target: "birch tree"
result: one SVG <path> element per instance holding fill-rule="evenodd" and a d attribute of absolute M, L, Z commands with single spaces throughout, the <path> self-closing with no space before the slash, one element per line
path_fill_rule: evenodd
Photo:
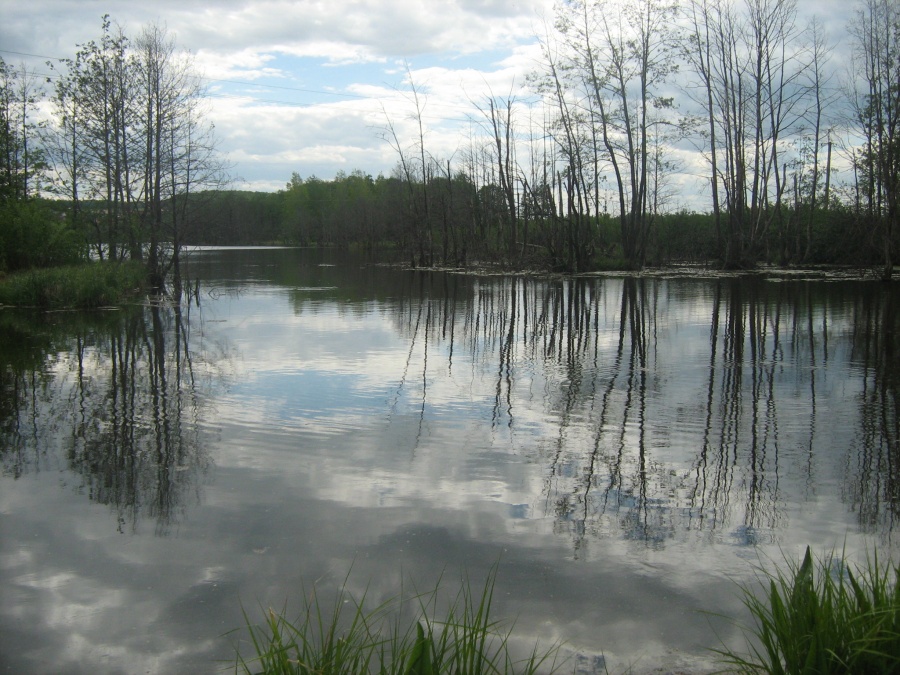
<path fill-rule="evenodd" d="M 56 137 L 50 145 L 55 151 L 58 172 L 64 185 L 68 183 L 67 195 L 73 199 L 73 210 L 78 214 L 82 200 L 102 200 L 103 208 L 93 214 L 91 221 L 96 233 L 97 249 L 101 256 L 117 259 L 123 257 L 128 250 L 119 244 L 130 239 L 132 255 L 139 255 L 136 236 L 132 228 L 131 211 L 135 186 L 132 179 L 129 152 L 133 141 L 135 105 L 133 86 L 133 60 L 128 53 L 130 44 L 120 27 L 114 29 L 109 16 L 103 16 L 101 39 L 81 45 L 74 59 L 62 61 L 54 95 Z"/>

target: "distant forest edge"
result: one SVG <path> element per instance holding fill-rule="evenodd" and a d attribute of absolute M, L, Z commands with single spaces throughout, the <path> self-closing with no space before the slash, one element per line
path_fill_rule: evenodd
<path fill-rule="evenodd" d="M 820 21 L 799 26 L 795 0 L 617 0 L 571 1 L 558 4 L 554 22 L 539 39 L 543 57 L 528 78 L 531 102 L 491 94 L 476 102 L 470 133 L 451 159 L 438 157 L 429 149 L 424 92 L 407 67 L 408 127 L 387 118 L 379 133 L 399 158 L 389 177 L 356 171 L 326 181 L 294 173 L 280 192 L 260 193 L 234 191 L 203 104 L 205 94 L 190 60 L 159 25 L 146 25 L 133 41 L 104 16 L 100 39 L 80 46 L 74 58 L 47 64 L 56 74 L 46 80 L 0 62 L 0 271 L 61 262 L 93 251 L 108 258 L 145 260 L 152 287 L 162 290 L 173 273 L 177 289 L 180 253 L 185 244 L 269 244 L 382 248 L 413 266 L 499 264 L 511 269 L 538 268 L 573 274 L 598 269 L 633 269 L 678 261 L 709 262 L 727 269 L 747 269 L 761 263 L 878 266 L 884 279 L 893 277 L 900 226 L 900 4 L 894 0 L 860 0 L 844 37 L 850 51 L 843 83 Z M 694 147 L 692 171 L 711 200 L 707 213 L 678 212 L 679 148 Z M 839 156 L 851 178 L 832 185 L 834 158 Z M 38 123 L 38 110 L 53 112 Z"/>
<path fill-rule="evenodd" d="M 462 267 L 482 263 L 498 263 L 512 269 L 540 269 L 574 273 L 565 264 L 565 248 L 571 222 L 559 213 L 529 215 L 518 219 L 518 241 L 512 249 L 504 223 L 504 207 L 497 189 L 490 186 L 479 189 L 463 176 L 433 181 L 427 188 L 416 182 L 412 186 L 397 177 L 374 177 L 355 171 L 328 181 L 295 175 L 285 189 L 274 193 L 227 190 L 197 192 L 189 196 L 181 241 L 183 245 L 295 245 L 382 250 L 394 260 L 416 266 Z M 870 224 L 844 204 L 834 203 L 831 208 L 785 210 L 783 227 L 773 228 L 761 243 L 756 262 L 783 265 L 839 265 L 865 267 L 881 266 L 880 249 Z M 709 213 L 676 212 L 656 215 L 647 246 L 646 265 L 681 263 L 722 265 L 714 215 Z M 622 253 L 620 222 L 614 215 L 583 218 L 584 267 L 580 271 L 634 268 Z M 96 250 L 104 245 L 104 201 L 89 201 L 80 205 L 82 237 Z M 62 218 L 70 209 L 69 203 L 45 200 L 45 207 Z M 410 191 L 422 206 L 423 215 L 409 209 Z M 429 223 L 422 222 L 427 209 Z"/>

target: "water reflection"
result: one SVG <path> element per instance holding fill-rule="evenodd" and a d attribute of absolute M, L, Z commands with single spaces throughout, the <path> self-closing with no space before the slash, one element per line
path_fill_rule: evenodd
<path fill-rule="evenodd" d="M 857 513 L 861 529 L 889 537 L 897 507 L 896 320 L 890 289 L 858 281 L 854 288 L 814 282 L 779 282 L 756 278 L 693 280 L 664 280 L 649 278 L 554 280 L 523 278 L 468 278 L 412 274 L 406 294 L 396 307 L 396 327 L 407 336 L 410 350 L 400 387 L 416 387 L 420 420 L 424 420 L 429 406 L 429 372 L 441 358 L 448 374 L 463 353 L 492 374 L 490 427 L 534 432 L 518 438 L 520 451 L 536 453 L 545 467 L 541 514 L 555 517 L 557 531 L 571 536 L 576 555 L 586 537 L 620 536 L 659 548 L 677 532 L 692 531 L 746 545 L 777 541 L 796 503 L 815 499 L 825 484 L 834 483 L 846 507 Z M 534 420 L 536 399 L 543 419 Z"/>
<path fill-rule="evenodd" d="M 0 334 L 5 343 L 0 351 L 0 443 L 3 473 L 18 478 L 33 472 L 68 469 L 64 483 L 90 500 L 114 508 L 120 532 L 137 529 L 140 519 L 149 519 L 161 535 L 182 517 L 186 506 L 199 500 L 199 492 L 212 461 L 198 424 L 207 404 L 204 389 L 210 371 L 194 363 L 198 357 L 191 349 L 190 323 L 179 306 L 152 305 L 96 314 L 52 314 L 35 321 L 33 316 L 8 310 L 0 314 Z M 207 363 L 207 355 L 200 355 L 201 364 Z"/>
<path fill-rule="evenodd" d="M 0 577 L 7 591 L 0 606 L 0 660 L 20 670 L 213 672 L 234 654 L 222 634 L 242 624 L 241 605 L 293 606 L 299 588 L 324 577 L 339 584 L 351 566 L 358 591 L 378 602 L 394 595 L 406 573 L 424 588 L 465 568 L 475 580 L 502 556 L 496 597 L 498 617 L 517 617 L 517 635 L 568 639 L 588 663 L 622 672 L 640 658 L 641 667 L 702 672 L 712 632 L 700 610 L 738 616 L 731 578 L 745 578 L 757 552 L 774 555 L 800 541 L 819 549 L 849 541 L 852 549 L 891 539 L 897 510 L 897 317 L 890 288 L 876 283 L 754 279 L 477 277 L 401 270 L 335 254 L 269 250 L 204 253 L 188 262 L 193 304 L 139 307 L 97 315 L 0 313 L 0 529 Z M 671 664 L 673 649 L 687 656 L 683 666 Z"/>
<path fill-rule="evenodd" d="M 853 344 L 850 358 L 859 372 L 863 384 L 859 395 L 860 419 L 856 437 L 847 458 L 848 483 L 845 489 L 846 499 L 856 512 L 861 526 L 868 531 L 878 531 L 893 525 L 900 509 L 900 418 L 898 413 L 900 370 L 898 343 L 900 339 L 900 318 L 897 313 L 894 293 L 887 291 L 861 298 L 853 305 Z"/>
<path fill-rule="evenodd" d="M 863 531 L 889 537 L 898 509 L 897 314 L 891 289 L 868 283 L 776 282 L 754 277 L 698 280 L 643 278 L 538 279 L 401 272 L 368 264 L 337 281 L 331 265 L 303 269 L 254 267 L 288 280 L 293 311 L 300 317 L 335 311 L 361 317 L 382 312 L 406 343 L 402 369 L 383 373 L 391 393 L 382 410 L 369 409 L 372 416 L 414 423 L 408 442 L 412 456 L 437 426 L 477 417 L 490 436 L 492 448 L 502 445 L 542 466 L 542 489 L 529 506 L 516 506 L 522 517 L 553 518 L 557 533 L 570 537 L 576 557 L 586 539 L 616 536 L 661 548 L 680 531 L 747 545 L 777 541 L 796 505 L 836 491 Z M 184 307 L 156 305 L 88 317 L 60 314 L 39 325 L 12 311 L 0 314 L 2 349 L 0 417 L 4 473 L 16 477 L 46 468 L 59 458 L 78 477 L 73 489 L 116 510 L 120 530 L 135 528 L 140 517 L 150 517 L 161 534 L 193 503 L 213 460 L 202 433 L 222 355 L 210 342 L 192 349 L 192 312 L 202 310 L 187 303 Z"/>

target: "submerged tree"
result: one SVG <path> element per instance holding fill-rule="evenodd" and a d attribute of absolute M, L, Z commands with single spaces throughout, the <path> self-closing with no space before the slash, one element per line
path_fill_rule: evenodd
<path fill-rule="evenodd" d="M 654 213 L 654 185 L 661 185 L 659 170 L 665 166 L 658 139 L 663 127 L 676 125 L 673 119 L 661 116 L 660 111 L 672 111 L 674 102 L 665 89 L 676 67 L 672 52 L 675 4 L 662 0 L 629 0 L 615 5 L 607 0 L 592 1 L 572 0 L 559 6 L 556 23 L 559 44 L 546 47 L 544 88 L 557 112 L 567 167 L 570 201 L 579 213 L 588 214 L 599 209 L 600 162 L 609 167 L 615 190 L 623 256 L 631 266 L 640 267 L 645 263 Z"/>
<path fill-rule="evenodd" d="M 805 105 L 811 88 L 801 80 L 809 65 L 809 55 L 802 49 L 801 32 L 796 25 L 796 4 L 794 0 L 746 0 L 742 5 L 716 0 L 696 0 L 688 6 L 688 27 L 683 50 L 701 85 L 704 113 L 707 122 L 708 152 L 714 211 L 720 235 L 722 261 L 727 268 L 747 267 L 764 256 L 772 230 L 785 223 L 784 200 L 787 185 L 787 139 L 794 137 L 804 126 Z"/>

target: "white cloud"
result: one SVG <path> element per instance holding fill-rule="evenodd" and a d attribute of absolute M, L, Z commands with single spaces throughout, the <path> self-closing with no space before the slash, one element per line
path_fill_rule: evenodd
<path fill-rule="evenodd" d="M 249 187 L 282 187 L 292 172 L 329 178 L 337 171 L 359 168 L 371 174 L 388 173 L 398 160 L 382 137 L 388 114 L 405 148 L 413 145 L 418 135 L 407 75 L 420 91 L 428 153 L 441 158 L 453 157 L 465 140 L 472 119 L 483 119 L 473 104 L 484 104 L 488 94 L 528 100 L 527 75 L 541 63 L 537 38 L 553 15 L 553 0 L 441 0 L 425 3 L 415 0 L 352 0 L 336 2 L 304 0 L 211 0 L 201 3 L 167 0 L 152 3 L 51 0 L 0 0 L 2 57 L 13 64 L 22 58 L 43 72 L 46 57 L 71 57 L 79 45 L 100 37 L 101 16 L 107 13 L 132 36 L 145 24 L 156 21 L 164 25 L 179 44 L 194 53 L 196 65 L 208 80 L 213 97 L 210 116 L 221 142 L 220 148 Z M 845 34 L 853 4 L 837 0 L 803 1 L 798 4 L 798 28 L 815 13 L 822 17 L 833 41 Z M 690 175 L 696 174 L 696 153 L 678 151 Z M 525 125 L 528 112 L 519 105 L 517 123 Z"/>
<path fill-rule="evenodd" d="M 274 60 L 275 56 L 250 49 L 244 49 L 236 52 L 221 53 L 204 50 L 198 51 L 195 57 L 195 64 L 205 77 L 211 79 L 221 79 L 238 78 L 246 80 L 254 80 L 262 78 L 289 78 L 289 73 L 277 68 L 267 67 L 266 64 Z"/>

